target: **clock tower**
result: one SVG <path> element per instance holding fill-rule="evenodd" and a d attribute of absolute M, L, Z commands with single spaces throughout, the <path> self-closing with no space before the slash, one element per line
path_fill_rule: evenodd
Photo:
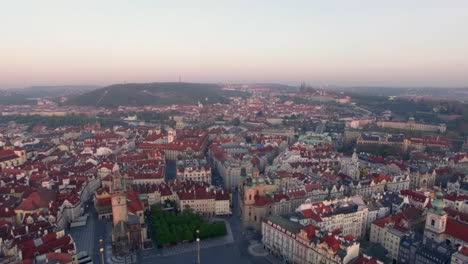
<path fill-rule="evenodd" d="M 113 180 L 111 194 L 112 213 L 113 219 L 113 226 L 115 227 L 121 221 L 127 224 L 128 220 L 127 201 L 125 187 L 122 181 L 120 173 L 117 171 L 113 177 Z"/>

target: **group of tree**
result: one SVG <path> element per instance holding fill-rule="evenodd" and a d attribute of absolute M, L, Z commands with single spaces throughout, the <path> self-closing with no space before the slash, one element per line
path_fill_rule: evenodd
<path fill-rule="evenodd" d="M 447 121 L 447 136 L 452 138 L 463 137 L 467 138 L 468 121 L 468 104 L 456 101 L 440 100 L 417 100 L 405 98 L 396 98 L 392 100 L 385 96 L 372 95 L 364 94 L 348 93 L 358 105 L 368 110 L 378 114 L 384 111 L 389 110 L 401 117 L 404 118 L 414 117 L 418 122 L 433 123 L 437 124 L 443 122 L 443 121 L 439 114 L 446 115 L 455 115 L 460 117 Z"/>
<path fill-rule="evenodd" d="M 61 126 L 72 125 L 82 125 L 96 122 L 97 120 L 96 118 L 83 115 L 76 115 L 54 116 L 50 116 L 28 115 L 13 115 L 9 116 L 0 116 L 0 123 L 4 123 L 8 122 L 13 121 L 20 124 L 26 124 L 32 126 L 39 124 L 41 124 L 49 128 L 56 128 Z"/>
<path fill-rule="evenodd" d="M 163 112 L 164 113 L 159 112 L 143 111 L 144 112 L 140 112 L 136 113 L 138 120 L 142 120 L 146 122 L 164 122 L 170 119 L 171 116 L 174 115 L 180 114 L 181 113 L 177 111 Z"/>
<path fill-rule="evenodd" d="M 84 105 L 99 106 L 113 108 L 123 105 L 135 106 L 152 105 L 170 105 L 174 104 L 183 105 L 195 105 L 199 102 L 206 104 L 210 104 L 219 103 L 226 104 L 230 102 L 229 97 L 233 95 L 240 95 L 248 96 L 242 92 L 232 93 L 222 90 L 222 86 L 215 84 L 189 83 L 177 82 L 165 82 L 163 83 L 134 83 L 116 84 L 98 89 L 72 97 L 65 103 L 71 105 Z"/>
<path fill-rule="evenodd" d="M 396 157 L 402 160 L 408 160 L 410 157 L 410 149 L 406 150 L 402 149 L 402 148 L 397 146 L 383 145 L 358 145 L 357 147 L 357 151 L 360 152 L 364 152 L 368 153 L 385 158 L 391 156 Z"/>
<path fill-rule="evenodd" d="M 6 94 L 0 94 L 0 105 L 32 105 L 36 104 L 36 101 L 34 100 L 30 100 L 24 95 L 16 93 L 10 93 Z"/>
<path fill-rule="evenodd" d="M 306 98 L 294 96 L 281 96 L 279 97 L 281 101 L 282 102 L 291 101 L 295 104 L 300 104 L 309 105 L 314 103 L 310 100 Z"/>
<path fill-rule="evenodd" d="M 197 237 L 196 229 L 200 231 L 198 237 L 203 239 L 225 235 L 227 233 L 225 223 L 223 222 L 214 222 L 210 223 L 201 216 L 188 210 L 185 210 L 181 213 L 177 213 L 172 211 L 164 210 L 162 206 L 156 205 L 151 208 L 151 219 L 152 225 L 158 246 L 163 246 L 173 244 L 177 244 L 184 241 L 194 241 Z"/>

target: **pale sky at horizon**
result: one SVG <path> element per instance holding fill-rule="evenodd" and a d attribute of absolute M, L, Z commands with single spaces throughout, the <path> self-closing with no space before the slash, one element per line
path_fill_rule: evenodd
<path fill-rule="evenodd" d="M 8 1 L 0 0 L 0 88 L 12 88 L 39 85 L 91 84 L 104 85 L 123 82 L 177 81 L 180 75 L 185 82 L 220 82 L 224 83 L 269 82 L 296 84 L 304 81 L 314 85 L 419 86 L 452 87 L 468 86 L 468 0 L 443 1 L 437 0 L 392 1 L 358 0 L 295 1 L 251 0 L 229 1 L 175 1 L 157 1 L 86 0 L 74 1 L 53 0 Z"/>

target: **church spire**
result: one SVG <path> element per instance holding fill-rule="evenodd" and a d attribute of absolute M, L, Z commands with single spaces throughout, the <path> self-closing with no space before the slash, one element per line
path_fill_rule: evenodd
<path fill-rule="evenodd" d="M 358 163 L 358 156 L 356 152 L 356 148 L 354 148 L 352 158 L 351 157 L 352 162 L 356 163 L 357 161 Z"/>
<path fill-rule="evenodd" d="M 113 176 L 112 179 L 112 192 L 125 192 L 125 183 L 121 176 L 120 172 L 118 171 L 116 171 Z"/>

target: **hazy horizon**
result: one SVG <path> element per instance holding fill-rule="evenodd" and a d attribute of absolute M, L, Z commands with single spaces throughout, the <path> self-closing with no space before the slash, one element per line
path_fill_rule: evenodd
<path fill-rule="evenodd" d="M 433 0 L 379 2 L 370 0 L 356 2 L 331 0 L 326 2 L 298 1 L 285 2 L 281 1 L 116 1 L 31 1 L 5 2 L 0 11 L 0 33 L 3 37 L 0 52 L 0 88 L 22 88 L 30 86 L 65 85 L 107 85 L 125 82 L 151 82 L 178 81 L 180 75 L 183 82 L 222 83 L 275 83 L 296 85 L 303 81 L 313 85 L 401 87 L 468 87 L 468 1 L 444 2 Z"/>

